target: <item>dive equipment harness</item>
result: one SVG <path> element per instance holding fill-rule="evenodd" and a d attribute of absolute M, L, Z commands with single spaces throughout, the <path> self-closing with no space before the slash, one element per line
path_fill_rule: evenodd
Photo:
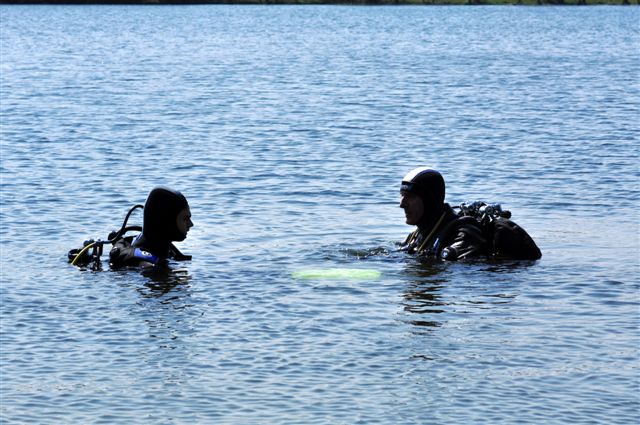
<path fill-rule="evenodd" d="M 134 239 L 134 236 L 125 237 L 125 234 L 130 231 L 142 231 L 142 227 L 137 225 L 131 226 L 127 226 L 128 221 L 133 211 L 139 208 L 144 209 L 144 205 L 138 204 L 130 209 L 126 215 L 122 225 L 119 230 L 110 232 L 106 240 L 97 240 L 91 239 L 84 241 L 82 248 L 77 249 L 73 249 L 68 252 L 68 260 L 72 265 L 83 266 L 91 265 L 91 268 L 95 270 L 100 269 L 101 265 L 101 260 L 100 258 L 103 253 L 103 246 L 107 244 L 115 245 L 119 243 L 131 244 Z M 135 248 L 135 256 L 142 260 L 154 263 L 158 262 L 158 257 L 139 248 Z M 182 254 L 171 242 L 170 247 L 171 257 L 179 261 L 191 260 L 192 256 Z"/>

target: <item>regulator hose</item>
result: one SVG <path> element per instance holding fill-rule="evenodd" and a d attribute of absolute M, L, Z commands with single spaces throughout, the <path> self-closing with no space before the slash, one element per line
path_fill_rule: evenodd
<path fill-rule="evenodd" d="M 98 259 L 102 252 L 102 246 L 108 243 L 112 244 L 121 238 L 126 233 L 129 231 L 142 231 L 142 226 L 131 226 L 127 227 L 128 220 L 135 209 L 139 208 L 143 209 L 144 205 L 137 204 L 128 211 L 121 227 L 117 232 L 111 232 L 108 237 L 108 239 L 103 241 L 101 240 L 94 241 L 92 240 L 85 242 L 85 246 L 74 255 L 74 249 L 69 254 L 70 260 L 73 255 L 73 260 L 71 261 L 71 265 L 75 265 L 82 256 L 91 248 L 98 248 L 98 252 L 94 251 Z"/>

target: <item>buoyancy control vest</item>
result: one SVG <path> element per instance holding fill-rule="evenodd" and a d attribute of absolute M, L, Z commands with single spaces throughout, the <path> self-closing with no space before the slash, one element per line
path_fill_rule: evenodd
<path fill-rule="evenodd" d="M 168 254 L 166 258 L 161 257 L 137 246 L 135 242 L 141 235 L 121 238 L 113 243 L 113 246 L 109 253 L 109 263 L 111 267 L 115 269 L 123 267 L 144 265 L 149 266 L 160 264 L 167 258 L 175 259 L 177 261 L 191 260 L 192 256 L 183 254 L 171 243 Z"/>
<path fill-rule="evenodd" d="M 529 234 L 520 226 L 510 219 L 511 215 L 510 211 L 503 211 L 499 205 L 479 202 L 468 204 L 461 204 L 456 212 L 447 203 L 441 219 L 428 234 L 418 229 L 409 235 L 402 248 L 407 251 L 423 256 L 451 261 L 455 260 L 484 257 L 499 259 L 534 260 L 541 258 L 541 252 Z"/>
<path fill-rule="evenodd" d="M 109 253 L 109 263 L 112 268 L 119 268 L 127 266 L 136 266 L 144 264 L 153 265 L 160 263 L 161 259 L 160 257 L 142 249 L 133 246 L 134 235 L 128 237 L 124 237 L 115 242 Z"/>

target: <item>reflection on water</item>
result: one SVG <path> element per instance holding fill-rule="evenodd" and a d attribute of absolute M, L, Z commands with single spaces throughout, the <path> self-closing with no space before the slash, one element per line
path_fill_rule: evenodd
<path fill-rule="evenodd" d="M 404 271 L 407 278 L 407 285 L 403 293 L 403 310 L 411 315 L 405 318 L 405 322 L 419 327 L 441 327 L 449 317 L 465 314 L 477 314 L 478 309 L 484 309 L 511 302 L 517 297 L 518 287 L 513 284 L 509 274 L 524 272 L 536 263 L 531 261 L 476 260 L 453 263 L 444 263 L 414 259 L 406 264 Z M 507 286 L 501 286 L 500 281 L 509 281 Z M 493 283 L 487 286 L 487 279 Z M 491 280 L 491 274 L 496 276 Z"/>
<path fill-rule="evenodd" d="M 421 262 L 414 258 L 414 260 L 406 264 L 405 271 L 407 278 L 407 286 L 403 294 L 403 304 L 404 311 L 412 314 L 427 315 L 418 317 L 408 316 L 404 322 L 417 326 L 429 328 L 441 327 L 443 318 L 430 316 L 435 314 L 445 313 L 449 302 L 444 298 L 440 291 L 448 284 L 448 279 L 444 276 L 445 264 L 433 262 Z"/>
<path fill-rule="evenodd" d="M 175 292 L 184 292 L 192 278 L 192 277 L 187 269 L 173 269 L 168 267 L 156 267 L 140 270 L 141 275 L 148 279 L 144 284 L 144 288 L 139 288 L 140 293 L 146 297 L 160 297 L 177 288 L 180 290 Z"/>
<path fill-rule="evenodd" d="M 128 271 L 128 273 L 139 273 L 140 277 L 139 282 L 135 285 L 135 290 L 142 298 L 136 302 L 139 308 L 135 315 L 136 320 L 142 321 L 147 325 L 150 342 L 155 343 L 158 350 L 177 350 L 176 355 L 180 353 L 185 356 L 190 355 L 185 338 L 192 334 L 197 326 L 197 318 L 202 314 L 200 310 L 192 299 L 192 290 L 191 286 L 192 276 L 186 268 L 172 268 L 166 265 L 162 267 L 154 267 L 142 270 Z M 148 363 L 156 362 L 152 355 L 146 353 Z M 171 375 L 172 371 L 168 370 L 163 373 Z"/>
<path fill-rule="evenodd" d="M 480 271 L 489 273 L 506 274 L 524 272 L 529 268 L 534 266 L 539 263 L 537 261 L 519 260 L 494 260 L 490 259 L 483 262 L 478 261 L 476 264 L 480 265 Z"/>
<path fill-rule="evenodd" d="M 173 268 L 166 264 L 157 265 L 153 267 L 129 267 L 116 270 L 112 270 L 107 264 L 101 261 L 94 261 L 86 265 L 75 266 L 79 272 L 100 273 L 113 273 L 118 275 L 124 279 L 133 281 L 142 285 L 136 288 L 144 297 L 160 297 L 176 289 L 181 293 L 187 288 L 192 276 L 187 268 Z"/>

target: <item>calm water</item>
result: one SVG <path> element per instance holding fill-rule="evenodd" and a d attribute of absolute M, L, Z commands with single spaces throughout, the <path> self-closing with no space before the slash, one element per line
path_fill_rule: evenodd
<path fill-rule="evenodd" d="M 637 424 L 640 413 L 640 195 L 638 151 L 640 20 L 639 8 L 455 7 L 117 7 L 1 6 L 1 345 L 0 422 L 49 424 L 126 423 L 163 424 L 475 424 L 514 423 Z M 399 180 L 409 169 L 426 163 L 441 169 L 448 183 L 447 201 L 455 203 L 480 199 L 502 203 L 539 243 L 544 257 L 535 263 L 478 264 L 424 264 L 393 250 L 409 231 L 397 206 Z M 79 270 L 66 264 L 66 251 L 119 227 L 127 210 L 160 183 L 182 190 L 191 202 L 195 228 L 180 248 L 195 257 L 167 274 Z M 376 280 L 297 280 L 291 274 L 308 268 L 373 268 L 383 274 Z"/>

